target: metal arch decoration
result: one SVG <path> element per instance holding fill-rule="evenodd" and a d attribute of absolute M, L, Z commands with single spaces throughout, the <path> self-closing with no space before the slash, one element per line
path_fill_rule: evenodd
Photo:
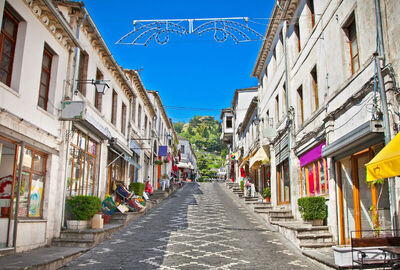
<path fill-rule="evenodd" d="M 134 28 L 115 43 L 118 44 L 140 45 L 147 46 L 152 40 L 161 45 L 165 45 L 170 39 L 170 34 L 176 34 L 181 36 L 185 35 L 194 34 L 201 36 L 208 33 L 213 33 L 213 38 L 218 42 L 225 42 L 228 38 L 232 39 L 235 43 L 262 40 L 263 36 L 248 26 L 249 17 L 235 17 L 231 18 L 214 18 L 192 19 L 177 19 L 155 20 L 135 20 L 133 23 Z M 196 27 L 193 26 L 196 21 L 203 22 Z M 181 25 L 179 25 L 184 22 L 188 22 L 188 28 Z M 237 22 L 237 20 L 244 20 L 246 24 Z"/>

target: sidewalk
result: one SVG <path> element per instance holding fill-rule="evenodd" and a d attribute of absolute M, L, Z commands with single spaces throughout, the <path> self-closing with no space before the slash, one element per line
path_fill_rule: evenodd
<path fill-rule="evenodd" d="M 0 269 L 15 270 L 20 269 L 33 270 L 51 270 L 60 268 L 67 263 L 75 259 L 91 249 L 91 248 L 47 246 L 20 253 L 8 255 L 0 256 Z M 151 196 L 149 201 L 152 201 L 152 206 L 143 213 L 143 215 L 147 214 L 152 208 L 157 206 L 162 201 L 180 189 L 181 188 L 174 188 L 165 198 L 159 197 L 152 200 Z M 106 224 L 103 229 L 91 230 L 96 233 L 106 233 L 111 230 L 115 230 L 116 224 Z M 121 229 L 130 223 L 129 222 L 124 225 L 118 225 Z"/>

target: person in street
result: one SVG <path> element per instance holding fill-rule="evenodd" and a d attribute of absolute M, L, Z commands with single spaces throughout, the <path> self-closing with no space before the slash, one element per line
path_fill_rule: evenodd
<path fill-rule="evenodd" d="M 169 188 L 170 183 L 168 178 L 167 175 L 168 174 L 164 174 L 162 177 L 161 181 L 160 182 L 161 187 L 164 192 L 166 188 Z"/>
<path fill-rule="evenodd" d="M 147 192 L 150 196 L 153 192 L 153 189 L 151 185 L 149 180 L 147 180 L 145 186 L 145 192 Z"/>
<path fill-rule="evenodd" d="M 248 178 L 246 178 L 244 186 L 244 197 L 249 197 L 250 195 L 250 182 Z"/>

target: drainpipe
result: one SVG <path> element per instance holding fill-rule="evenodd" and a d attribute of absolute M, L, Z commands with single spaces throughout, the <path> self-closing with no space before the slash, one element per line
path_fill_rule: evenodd
<path fill-rule="evenodd" d="M 22 179 L 22 166 L 24 155 L 24 149 L 25 143 L 26 142 L 22 141 L 20 147 L 20 154 L 18 172 L 18 188 L 17 192 L 16 201 L 14 212 L 14 220 L 13 241 L 13 245 L 16 250 L 17 231 L 18 225 L 18 213 L 20 197 L 20 190 Z"/>
<path fill-rule="evenodd" d="M 288 21 L 284 20 L 283 29 L 283 35 L 282 33 L 283 39 L 284 54 L 285 72 L 285 76 L 286 96 L 286 109 L 288 125 L 287 124 L 288 134 L 288 141 L 287 146 L 288 144 L 288 168 L 289 172 L 288 173 L 289 181 L 289 185 L 292 186 L 291 175 L 291 157 L 290 159 L 291 151 L 291 145 L 290 141 L 291 135 L 291 125 L 289 115 L 290 110 L 288 109 L 290 108 L 289 103 L 289 82 L 288 65 L 287 44 L 287 22 Z"/>
<path fill-rule="evenodd" d="M 73 129 L 72 128 L 72 121 L 69 121 L 68 126 L 68 128 L 65 135 L 66 135 L 66 143 L 67 143 L 66 147 L 65 162 L 66 162 L 64 172 L 65 177 L 64 178 L 64 186 L 63 199 L 62 201 L 64 202 L 62 206 L 62 226 L 64 226 L 65 222 L 65 206 L 66 202 L 67 182 L 67 170 L 68 156 L 70 149 L 70 137 L 72 134 Z M 72 80 L 71 87 L 70 100 L 73 101 L 76 74 L 77 60 L 79 49 L 77 45 L 74 49 Z M 84 13 L 84 15 L 83 19 L 79 22 L 77 22 L 76 36 L 76 40 L 79 41 L 80 29 L 81 26 L 85 20 L 88 14 Z"/>
<path fill-rule="evenodd" d="M 233 114 L 232 118 L 233 124 L 232 122 L 233 129 L 232 136 L 233 134 L 232 139 L 232 153 L 235 153 L 235 148 L 236 150 L 235 143 L 235 136 L 236 132 L 235 129 L 236 115 L 234 111 L 232 109 L 232 116 Z M 233 173 L 234 181 L 235 183 L 236 181 L 236 172 L 234 168 L 234 175 Z M 234 161 L 234 165 L 235 167 L 235 163 Z"/>
<path fill-rule="evenodd" d="M 384 128 L 385 146 L 389 143 L 391 139 L 390 124 L 388 109 L 387 99 L 385 89 L 384 82 L 381 69 L 380 60 L 385 61 L 384 52 L 384 46 L 382 30 L 382 26 L 380 8 L 380 0 L 375 0 L 376 23 L 377 37 L 377 52 L 374 54 L 375 58 L 375 63 L 378 81 L 378 86 L 382 104 L 382 110 L 383 116 Z M 390 208 L 392 227 L 394 231 L 394 235 L 397 235 L 396 208 L 395 183 L 393 176 L 392 178 L 388 178 L 388 188 L 389 194 Z"/>

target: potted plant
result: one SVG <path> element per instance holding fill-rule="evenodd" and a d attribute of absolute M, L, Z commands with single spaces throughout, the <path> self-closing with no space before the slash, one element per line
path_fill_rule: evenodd
<path fill-rule="evenodd" d="M 143 193 L 145 189 L 145 184 L 143 183 L 131 183 L 129 186 L 129 191 L 133 191 L 135 195 L 142 196 L 143 196 Z"/>
<path fill-rule="evenodd" d="M 312 225 L 315 226 L 319 226 L 323 225 L 323 220 L 326 218 L 327 214 L 327 210 L 324 197 L 304 197 L 298 199 L 298 203 L 300 214 L 301 212 L 302 218 L 306 221 L 311 221 Z"/>
<path fill-rule="evenodd" d="M 155 160 L 154 163 L 154 165 L 162 165 L 162 161 L 160 160 Z"/>
<path fill-rule="evenodd" d="M 264 188 L 262 196 L 266 201 L 266 202 L 270 202 L 271 192 L 271 191 L 270 187 L 265 187 L 267 188 Z"/>
<path fill-rule="evenodd" d="M 240 188 L 243 192 L 244 188 L 244 181 L 242 181 L 244 180 L 240 181 Z"/>
<path fill-rule="evenodd" d="M 67 199 L 67 208 L 69 212 L 73 219 L 67 220 L 67 228 L 76 230 L 89 228 L 90 220 L 93 216 L 101 210 L 101 200 L 95 196 L 90 196 L 80 195 Z"/>

